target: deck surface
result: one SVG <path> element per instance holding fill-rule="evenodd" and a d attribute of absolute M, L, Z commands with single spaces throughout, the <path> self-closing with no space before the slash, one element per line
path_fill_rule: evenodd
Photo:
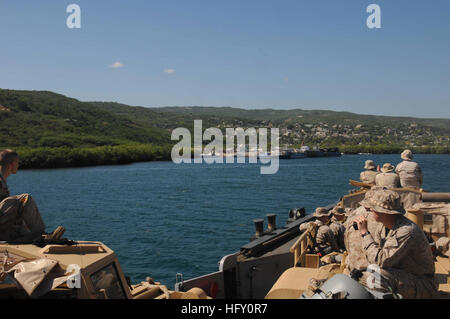
<path fill-rule="evenodd" d="M 316 268 L 293 267 L 285 271 L 272 288 L 267 295 L 266 298 L 271 299 L 297 299 L 309 285 L 309 279 L 315 277 L 318 273 L 318 269 Z M 437 257 L 435 264 L 435 277 L 439 283 L 439 292 L 438 299 L 450 299 L 450 262 L 449 258 L 443 257 Z"/>
<path fill-rule="evenodd" d="M 435 263 L 435 276 L 439 283 L 439 288 L 440 296 L 438 297 L 445 298 L 450 298 L 450 262 L 449 258 L 441 257 L 437 257 L 437 259 Z"/>

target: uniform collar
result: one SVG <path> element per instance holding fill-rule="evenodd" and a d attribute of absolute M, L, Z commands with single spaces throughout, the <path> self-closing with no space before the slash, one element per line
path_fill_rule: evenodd
<path fill-rule="evenodd" d="M 397 230 L 401 225 L 402 227 L 403 221 L 401 217 L 398 217 L 395 222 L 392 228 L 391 229 L 387 229 L 383 224 L 382 227 L 382 228 L 384 232 L 387 230 L 388 230 L 386 237 L 391 236 L 395 234 L 396 234 Z"/>

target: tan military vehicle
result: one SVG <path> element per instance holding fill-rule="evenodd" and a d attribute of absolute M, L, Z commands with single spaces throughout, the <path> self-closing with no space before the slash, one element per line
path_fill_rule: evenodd
<path fill-rule="evenodd" d="M 168 290 L 167 287 L 148 278 L 146 282 L 131 285 L 124 275 L 117 258 L 113 251 L 101 242 L 87 242 L 62 240 L 53 242 L 43 243 L 39 246 L 30 244 L 24 245 L 17 245 L 4 243 L 0 243 L 0 260 L 1 264 L 0 281 L 0 298 L 19 298 L 84 299 L 206 299 L 206 294 L 200 289 L 192 289 L 188 292 L 179 292 Z"/>

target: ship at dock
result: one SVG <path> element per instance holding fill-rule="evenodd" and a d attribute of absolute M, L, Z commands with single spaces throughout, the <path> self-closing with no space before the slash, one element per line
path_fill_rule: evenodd
<path fill-rule="evenodd" d="M 342 155 L 342 154 L 337 147 L 333 148 L 320 148 L 316 147 L 311 149 L 307 146 L 303 146 L 299 149 L 285 149 L 280 152 L 280 159 L 299 159 L 311 157 L 315 158 L 320 157 L 338 157 Z"/>
<path fill-rule="evenodd" d="M 311 149 L 307 146 L 301 146 L 299 149 L 295 148 L 285 148 L 271 152 L 267 152 L 261 149 L 253 151 L 249 150 L 248 145 L 245 145 L 242 152 L 242 156 L 246 158 L 255 157 L 253 158 L 266 159 L 276 157 L 280 159 L 301 159 L 311 157 L 315 158 L 320 157 L 338 157 L 342 155 L 342 154 L 337 147 L 331 148 L 321 148 L 315 147 Z M 228 149 L 222 153 L 213 151 L 208 153 L 203 153 L 201 154 L 203 158 L 218 157 L 229 158 L 227 157 L 236 158 L 240 155 L 235 149 Z"/>

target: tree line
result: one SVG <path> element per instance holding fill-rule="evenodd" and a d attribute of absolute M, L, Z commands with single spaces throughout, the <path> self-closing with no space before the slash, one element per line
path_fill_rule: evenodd
<path fill-rule="evenodd" d="M 80 148 L 59 147 L 55 148 L 42 147 L 38 148 L 17 148 L 16 150 L 20 157 L 20 164 L 21 168 L 53 168 L 76 167 L 103 165 L 108 165 L 127 164 L 137 162 L 170 160 L 172 145 L 136 144 L 125 144 L 116 146 L 107 146 Z"/>

